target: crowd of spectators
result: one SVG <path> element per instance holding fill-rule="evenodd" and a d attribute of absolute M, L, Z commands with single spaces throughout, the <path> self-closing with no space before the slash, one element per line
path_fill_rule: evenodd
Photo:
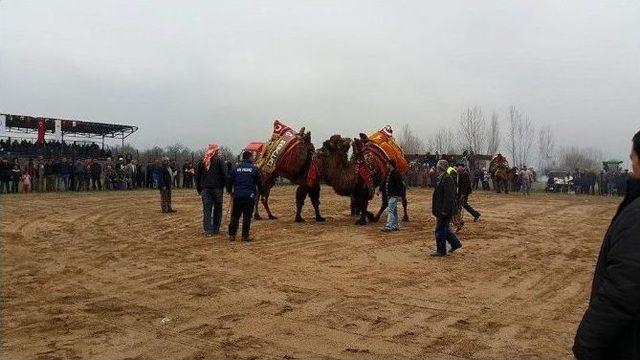
<path fill-rule="evenodd" d="M 93 158 L 104 159 L 112 156 L 111 150 L 107 149 L 103 149 L 98 145 L 94 143 L 78 142 L 75 141 L 71 143 L 55 140 L 39 143 L 31 139 L 15 139 L 8 138 L 4 139 L 0 139 L 0 155 L 15 157 L 33 157 L 42 156 L 45 158 L 59 157 L 76 158 Z"/>
<path fill-rule="evenodd" d="M 102 160 L 94 158 L 81 158 L 74 160 L 64 157 L 52 159 L 41 156 L 34 158 L 9 158 L 5 156 L 0 156 L 0 193 L 19 193 L 67 191 L 93 191 L 114 190 L 157 189 L 161 164 L 160 159 L 149 161 L 145 164 L 133 159 L 129 156 L 123 156 L 114 161 L 109 158 Z M 173 187 L 194 188 L 195 167 L 191 161 L 186 162 L 180 167 L 173 161 L 169 164 Z"/>

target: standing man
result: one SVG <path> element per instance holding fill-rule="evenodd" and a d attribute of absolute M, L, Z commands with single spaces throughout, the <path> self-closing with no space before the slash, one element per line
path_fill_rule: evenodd
<path fill-rule="evenodd" d="M 46 190 L 47 192 L 51 192 L 56 190 L 57 178 L 56 167 L 52 162 L 50 159 L 46 161 L 44 169 L 46 180 Z"/>
<path fill-rule="evenodd" d="M 531 172 L 530 171 L 526 166 L 523 166 L 521 171 L 520 172 L 521 186 L 520 190 L 522 194 L 530 195 L 531 184 L 533 180 L 532 177 L 533 177 Z"/>
<path fill-rule="evenodd" d="M 160 189 L 161 201 L 161 209 L 163 213 L 175 213 L 176 211 L 172 209 L 171 200 L 172 178 L 169 165 L 169 158 L 164 156 L 163 160 L 162 165 L 159 169 L 158 174 L 158 188 Z"/>
<path fill-rule="evenodd" d="M 463 163 L 458 163 L 456 167 L 458 172 L 458 197 L 460 206 L 463 208 L 473 216 L 475 222 L 480 218 L 481 214 L 468 204 L 468 199 L 473 189 L 469 173 L 466 169 Z"/>
<path fill-rule="evenodd" d="M 403 181 L 402 176 L 397 169 L 396 163 L 394 159 L 390 159 L 387 165 L 389 172 L 386 179 L 385 184 L 384 184 L 388 200 L 387 212 L 388 216 L 387 221 L 382 231 L 385 232 L 400 231 L 397 210 L 398 203 L 402 198 L 406 190 Z"/>
<path fill-rule="evenodd" d="M 203 158 L 198 164 L 196 178 L 196 188 L 202 199 L 203 207 L 203 227 L 205 236 L 213 236 L 219 234 L 223 210 L 223 195 L 224 189 L 227 184 L 227 170 L 226 165 L 220 157 L 218 153 L 219 148 L 217 144 L 210 144 Z M 185 171 L 185 179 L 187 179 L 186 173 Z M 213 210 L 213 218 L 212 215 L 212 208 Z"/>
<path fill-rule="evenodd" d="M 39 192 L 45 192 L 45 177 L 46 179 L 45 170 L 45 162 L 43 156 L 38 156 L 38 160 L 35 166 L 36 166 L 36 176 L 35 174 L 36 180 L 36 191 Z"/>
<path fill-rule="evenodd" d="M 70 178 L 72 170 L 70 165 L 66 157 L 63 157 L 61 162 L 58 165 L 59 180 L 60 184 L 59 184 L 58 188 L 62 190 L 62 191 L 66 191 L 70 190 Z"/>
<path fill-rule="evenodd" d="M 640 149 L 640 131 L 633 138 L 631 157 L 633 169 L 633 176 L 629 181 L 626 195 L 619 207 L 605 236 L 599 255 L 594 276 L 589 306 L 584 315 L 577 331 L 573 348 L 574 355 L 578 360 L 589 359 L 640 359 L 640 221 Z"/>
<path fill-rule="evenodd" d="M 251 152 L 245 151 L 242 155 L 242 160 L 231 173 L 231 180 L 228 188 L 228 192 L 233 194 L 233 204 L 229 229 L 229 236 L 231 241 L 235 240 L 241 214 L 243 218 L 242 231 L 242 241 L 251 241 L 249 237 L 251 220 L 253 214 L 254 204 L 257 192 L 257 187 L 260 182 L 260 171 L 251 161 L 252 156 Z"/>
<path fill-rule="evenodd" d="M 90 168 L 91 186 L 93 190 L 102 190 L 101 178 L 102 172 L 102 167 L 99 162 L 96 161 L 95 158 L 91 158 Z"/>
<path fill-rule="evenodd" d="M 447 256 L 446 244 L 448 241 L 451 246 L 450 252 L 453 252 L 462 247 L 462 245 L 459 240 L 450 228 L 450 223 L 454 214 L 458 211 L 456 201 L 456 185 L 454 180 L 451 175 L 447 172 L 448 164 L 446 160 L 441 160 L 437 162 L 436 171 L 438 176 L 432 200 L 432 212 L 436 219 L 436 231 L 435 229 L 437 250 L 430 255 L 435 256 Z"/>

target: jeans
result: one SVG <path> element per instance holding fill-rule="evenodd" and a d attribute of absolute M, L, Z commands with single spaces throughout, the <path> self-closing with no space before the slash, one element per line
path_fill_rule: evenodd
<path fill-rule="evenodd" d="M 242 239 L 249 239 L 250 226 L 252 218 L 254 207 L 255 198 L 233 198 L 233 206 L 231 214 L 231 219 L 229 225 L 229 235 L 233 237 L 236 236 L 239 224 L 240 217 L 241 215 L 243 219 L 242 228 Z"/>
<path fill-rule="evenodd" d="M 68 174 L 63 174 L 65 175 L 60 175 L 59 179 L 60 183 L 58 187 L 60 189 L 63 191 L 66 191 L 70 189 L 69 184 L 70 179 L 70 175 Z"/>
<path fill-rule="evenodd" d="M 11 182 L 12 181 L 3 179 L 1 180 L 0 181 L 0 193 L 4 192 L 5 193 L 10 193 L 11 191 Z"/>
<path fill-rule="evenodd" d="M 223 189 L 214 189 L 206 188 L 202 190 L 201 194 L 203 206 L 203 228 L 206 233 L 219 233 L 222 218 L 223 206 Z M 213 211 L 213 217 L 212 214 L 212 209 Z"/>
<path fill-rule="evenodd" d="M 437 217 L 436 222 L 436 227 L 435 231 L 437 250 L 438 253 L 443 255 L 447 253 L 446 244 L 448 241 L 452 249 L 456 249 L 462 246 L 459 240 L 454 233 L 450 230 L 450 217 Z"/>
<path fill-rule="evenodd" d="M 390 196 L 388 199 L 388 205 L 387 209 L 388 215 L 387 221 L 385 225 L 385 229 L 399 229 L 399 223 L 397 209 L 397 205 L 400 198 L 395 196 Z"/>

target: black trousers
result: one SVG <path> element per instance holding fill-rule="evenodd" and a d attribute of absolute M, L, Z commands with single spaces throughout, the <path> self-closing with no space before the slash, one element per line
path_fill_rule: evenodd
<path fill-rule="evenodd" d="M 255 198 L 233 198 L 233 205 L 231 213 L 231 217 L 229 225 L 229 235 L 234 237 L 237 233 L 240 218 L 242 215 L 242 239 L 248 239 L 249 237 L 250 227 L 253 213 Z"/>
<path fill-rule="evenodd" d="M 480 216 L 480 213 L 470 206 L 468 202 L 468 195 L 462 195 L 460 199 L 460 205 L 475 218 L 476 217 Z"/>

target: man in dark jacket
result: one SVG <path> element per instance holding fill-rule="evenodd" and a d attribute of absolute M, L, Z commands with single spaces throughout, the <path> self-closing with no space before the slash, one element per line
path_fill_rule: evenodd
<path fill-rule="evenodd" d="M 94 159 L 91 159 L 90 169 L 91 185 L 92 189 L 95 190 L 102 190 L 101 178 L 102 172 L 102 168 L 101 164 Z"/>
<path fill-rule="evenodd" d="M 164 157 L 162 165 L 159 169 L 158 174 L 158 188 L 160 189 L 161 201 L 161 209 L 163 213 L 172 213 L 177 212 L 172 209 L 171 201 L 172 177 L 170 172 L 169 161 L 169 157 Z"/>
<path fill-rule="evenodd" d="M 577 331 L 573 351 L 578 360 L 589 359 L 608 359 L 623 360 L 640 359 L 640 220 L 640 149 L 640 131 L 634 137 L 631 157 L 633 169 L 633 176 L 629 181 L 625 198 L 619 207 L 605 236 L 598 259 L 593 280 L 590 302 Z"/>
<path fill-rule="evenodd" d="M 461 243 L 454 233 L 450 230 L 450 222 L 458 210 L 456 202 L 456 185 L 454 179 L 447 173 L 448 165 L 447 160 L 439 160 L 436 167 L 438 175 L 437 181 L 432 200 L 432 212 L 436 219 L 436 240 L 437 250 L 431 256 L 443 256 L 447 255 L 446 243 L 449 242 L 451 248 L 450 253 L 462 247 Z"/>
<path fill-rule="evenodd" d="M 242 155 L 242 160 L 231 173 L 231 180 L 228 188 L 228 192 L 233 194 L 233 204 L 229 229 L 230 240 L 234 241 L 236 236 L 241 214 L 243 218 L 242 231 L 242 241 L 250 241 L 249 234 L 255 199 L 257 194 L 257 187 L 260 182 L 260 173 L 258 168 L 251 162 L 252 154 L 246 150 Z"/>
<path fill-rule="evenodd" d="M 223 194 L 227 179 L 227 169 L 226 165 L 219 155 L 217 145 L 211 144 L 204 157 L 199 163 L 197 167 L 196 178 L 196 188 L 202 199 L 203 207 L 203 228 L 206 236 L 211 236 L 219 234 L 223 210 Z M 213 218 L 212 215 L 212 207 L 213 209 Z"/>
<path fill-rule="evenodd" d="M 397 169 L 396 162 L 392 159 L 387 164 L 389 172 L 384 184 L 388 200 L 387 210 L 388 216 L 387 221 L 382 231 L 387 232 L 396 231 L 400 230 L 399 225 L 399 221 L 397 211 L 397 207 L 398 203 L 402 198 L 405 193 L 405 186 L 403 182 L 402 176 Z"/>
<path fill-rule="evenodd" d="M 458 163 L 456 166 L 458 174 L 458 204 L 473 216 L 475 222 L 480 218 L 481 214 L 468 204 L 468 198 L 472 192 L 472 185 L 469 172 L 468 172 L 464 164 Z"/>

